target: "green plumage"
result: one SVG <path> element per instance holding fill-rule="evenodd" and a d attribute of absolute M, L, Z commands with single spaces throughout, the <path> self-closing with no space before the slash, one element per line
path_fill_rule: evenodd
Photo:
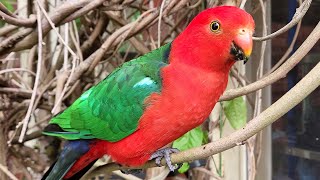
<path fill-rule="evenodd" d="M 145 55 L 124 64 L 109 75 L 102 81 L 88 90 L 83 94 L 67 109 L 53 118 L 49 123 L 56 124 L 61 127 L 64 131 L 45 131 L 44 134 L 61 137 L 69 140 L 82 139 L 91 139 L 96 138 L 114 142 L 118 141 L 131 134 L 137 129 L 138 121 L 143 113 L 144 109 L 144 100 L 152 93 L 161 91 L 161 82 L 160 69 L 167 65 L 170 48 L 171 44 L 167 44 Z"/>

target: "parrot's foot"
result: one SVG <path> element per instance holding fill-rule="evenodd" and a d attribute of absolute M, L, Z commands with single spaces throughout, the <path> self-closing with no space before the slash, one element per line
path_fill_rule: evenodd
<path fill-rule="evenodd" d="M 150 159 L 155 159 L 155 163 L 159 166 L 161 166 L 161 159 L 164 158 L 165 158 L 167 166 L 169 167 L 170 171 L 172 171 L 173 173 L 174 170 L 179 168 L 179 166 L 177 167 L 172 165 L 170 154 L 179 152 L 179 150 L 175 148 L 162 148 L 164 149 L 160 149 L 151 155 Z"/>

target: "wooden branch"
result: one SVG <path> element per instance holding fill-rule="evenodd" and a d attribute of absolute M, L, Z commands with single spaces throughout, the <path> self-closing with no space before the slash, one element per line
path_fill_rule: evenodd
<path fill-rule="evenodd" d="M 268 75 L 276 69 L 282 64 L 283 64 L 284 61 L 287 60 L 287 59 L 292 52 L 296 42 L 298 35 L 299 34 L 302 22 L 303 21 L 299 21 L 296 27 L 295 32 L 295 33 L 291 42 L 288 48 L 284 54 L 280 59 L 268 72 L 263 75 L 266 76 Z M 302 0 L 298 0 L 298 1 L 300 5 L 302 4 Z"/>
<path fill-rule="evenodd" d="M 258 41 L 263 41 L 274 38 L 275 37 L 285 32 L 286 32 L 298 23 L 304 16 L 308 10 L 311 4 L 312 0 L 305 0 L 301 5 L 299 8 L 297 8 L 296 12 L 293 17 L 291 21 L 283 27 L 277 31 L 269 35 L 262 37 L 254 37 L 253 40 Z"/>
<path fill-rule="evenodd" d="M 94 29 L 86 41 L 82 43 L 81 47 L 81 51 L 84 52 L 86 52 L 92 45 L 98 37 L 103 31 L 108 24 L 108 19 L 107 19 L 105 14 L 104 13 L 100 13 L 100 16 L 96 25 Z"/>
<path fill-rule="evenodd" d="M 37 15 L 38 31 L 37 35 L 38 35 L 39 42 L 38 40 L 38 56 L 37 69 L 36 76 L 34 84 L 30 102 L 25 118 L 19 124 L 18 122 L 17 130 L 22 124 L 22 130 L 19 139 L 20 144 L 24 139 L 25 134 L 27 130 L 28 125 L 32 111 L 33 107 L 36 97 L 38 86 L 39 85 L 42 63 L 42 49 L 43 43 L 42 45 L 43 40 L 43 36 L 41 26 L 40 28 L 41 22 L 41 18 L 40 4 L 36 5 Z"/>
<path fill-rule="evenodd" d="M 17 18 L 10 16 L 5 13 L 1 11 L 0 12 L 0 16 L 6 23 L 14 25 L 21 27 L 31 27 L 35 26 L 36 18 L 33 16 L 32 16 L 28 19 Z"/>
<path fill-rule="evenodd" d="M 0 29 L 0 37 L 2 36 L 6 36 L 5 35 L 14 31 L 17 29 L 18 29 L 18 27 L 13 25 L 7 25 L 9 26 L 5 26 L 1 28 Z"/>
<path fill-rule="evenodd" d="M 2 165 L 1 163 L 0 165 L 0 170 L 6 174 L 10 179 L 14 180 L 18 180 L 19 179 L 15 177 L 17 176 L 15 176 L 9 171 L 7 167 Z"/>
<path fill-rule="evenodd" d="M 105 3 L 105 0 L 96 0 L 89 3 L 89 4 L 77 11 L 71 14 L 62 21 L 59 25 L 61 25 L 71 21 L 75 19 L 84 15 L 90 11 L 97 8 L 97 7 L 101 6 L 104 1 Z"/>
<path fill-rule="evenodd" d="M 26 135 L 25 136 L 22 142 L 20 142 L 18 141 L 19 137 L 18 136 L 14 137 L 14 138 L 11 143 L 14 144 L 22 143 L 27 141 L 41 137 L 43 134 L 42 135 L 42 130 L 37 130 L 39 131 L 36 131 Z"/>
<path fill-rule="evenodd" d="M 16 88 L 4 87 L 0 87 L 0 92 L 2 93 L 13 94 L 18 95 L 29 98 L 30 97 L 31 97 L 32 92 L 31 90 L 23 89 Z"/>
<path fill-rule="evenodd" d="M 12 17 L 16 18 L 17 16 L 9 11 L 6 7 L 1 1 L 0 3 L 0 11 L 1 11 L 6 14 Z"/>

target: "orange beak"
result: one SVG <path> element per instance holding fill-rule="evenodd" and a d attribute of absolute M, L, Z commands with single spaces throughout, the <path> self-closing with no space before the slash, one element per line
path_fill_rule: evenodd
<path fill-rule="evenodd" d="M 245 57 L 245 63 L 250 56 L 252 52 L 252 48 L 253 44 L 252 37 L 253 32 L 251 30 L 243 28 L 239 30 L 238 34 L 234 40 L 234 42 L 242 51 Z"/>

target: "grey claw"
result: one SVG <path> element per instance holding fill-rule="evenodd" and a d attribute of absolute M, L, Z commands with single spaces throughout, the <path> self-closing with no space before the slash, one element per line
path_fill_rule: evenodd
<path fill-rule="evenodd" d="M 173 167 L 171 160 L 170 154 L 179 152 L 179 150 L 175 148 L 163 148 L 165 149 L 161 149 L 157 151 L 151 155 L 150 159 L 155 159 L 155 163 L 159 166 L 161 166 L 161 159 L 164 157 L 166 161 L 167 166 L 169 167 L 170 171 L 173 171 L 178 168 L 174 166 Z"/>

